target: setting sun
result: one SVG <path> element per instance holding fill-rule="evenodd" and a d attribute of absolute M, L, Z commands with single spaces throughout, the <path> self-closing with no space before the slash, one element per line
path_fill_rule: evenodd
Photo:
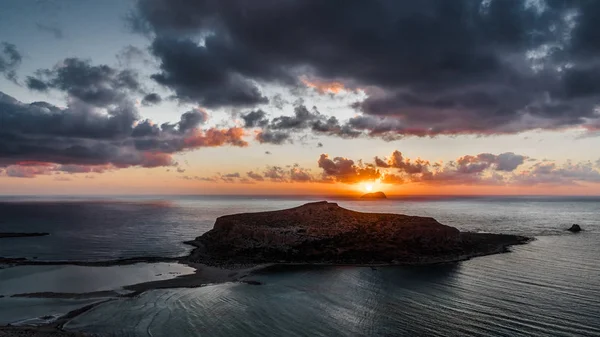
<path fill-rule="evenodd" d="M 373 191 L 373 185 L 371 184 L 365 184 L 364 189 L 365 187 L 365 191 L 369 192 Z"/>

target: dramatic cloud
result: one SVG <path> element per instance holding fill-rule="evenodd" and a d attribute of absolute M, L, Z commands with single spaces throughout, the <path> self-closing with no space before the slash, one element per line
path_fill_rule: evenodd
<path fill-rule="evenodd" d="M 61 64 L 52 69 L 44 69 L 38 70 L 36 77 L 27 77 L 27 85 L 30 89 L 40 91 L 45 91 L 51 88 L 66 92 L 69 96 L 77 99 L 83 102 L 99 107 L 105 107 L 116 104 L 119 104 L 129 99 L 128 95 L 133 92 L 139 92 L 141 89 L 141 85 L 138 80 L 136 73 L 130 70 L 117 70 L 106 65 L 93 66 L 87 61 L 75 58 L 69 58 L 64 60 Z"/>
<path fill-rule="evenodd" d="M 0 45 L 0 74 L 3 74 L 5 78 L 17 84 L 17 79 L 16 70 L 22 61 L 22 57 L 15 45 L 10 43 L 2 42 Z"/>
<path fill-rule="evenodd" d="M 513 172 L 526 161 L 527 157 L 509 152 L 496 155 L 488 153 L 484 153 L 476 155 L 466 155 L 459 158 L 444 165 L 441 163 L 431 163 L 430 161 L 419 158 L 413 160 L 409 158 L 405 158 L 400 151 L 394 151 L 390 156 L 384 159 L 377 157 L 374 158 L 375 166 L 382 168 L 389 169 L 389 173 L 382 177 L 382 182 L 389 183 L 418 182 L 455 184 L 499 184 L 503 182 L 505 177 L 498 172 Z"/>
<path fill-rule="evenodd" d="M 139 120 L 133 104 L 123 104 L 104 110 L 80 103 L 74 103 L 65 108 L 60 108 L 45 102 L 36 102 L 29 104 L 24 104 L 0 91 L 0 167 L 7 167 L 5 175 L 29 177 L 47 171 L 82 172 L 100 172 L 108 167 L 123 168 L 132 166 L 151 167 L 175 165 L 172 154 L 201 147 L 211 147 L 227 145 L 238 146 L 248 145 L 243 139 L 244 131 L 239 128 L 220 129 L 210 128 L 204 131 L 197 127 L 206 120 L 206 113 L 200 110 L 194 110 L 184 113 L 178 123 L 165 123 L 159 126 L 148 120 Z"/>
<path fill-rule="evenodd" d="M 161 72 L 151 76 L 155 81 L 174 90 L 178 98 L 183 101 L 196 102 L 206 107 L 233 106 L 250 106 L 262 103 L 268 103 L 268 99 L 264 96 L 254 82 L 226 65 L 227 60 L 223 59 L 206 46 L 202 46 L 189 40 L 184 40 L 162 37 L 154 41 L 151 48 L 153 54 L 161 60 Z"/>
<path fill-rule="evenodd" d="M 480 154 L 476 156 L 465 156 L 458 159 L 457 162 L 459 170 L 467 173 L 480 172 L 491 167 L 498 171 L 504 171 L 509 172 L 513 171 L 524 162 L 527 157 L 515 154 L 511 152 L 507 152 L 496 156 L 492 154 L 486 153 Z"/>
<path fill-rule="evenodd" d="M 289 140 L 290 136 L 290 134 L 286 132 L 275 132 L 268 130 L 258 132 L 255 138 L 258 142 L 263 143 L 278 144 L 282 144 L 288 140 Z"/>
<path fill-rule="evenodd" d="M 355 164 L 354 161 L 346 158 L 336 157 L 331 160 L 327 154 L 321 154 L 317 164 L 323 171 L 323 178 L 326 179 L 333 178 L 337 181 L 345 183 L 353 183 L 372 180 L 376 180 L 381 177 L 381 173 L 374 165 L 368 164 L 365 165 L 361 163 Z"/>
<path fill-rule="evenodd" d="M 600 172 L 595 164 L 591 162 L 575 163 L 568 162 L 562 166 L 552 162 L 535 162 L 532 166 L 523 168 L 526 164 L 527 157 L 509 152 L 497 155 L 486 153 L 475 155 L 466 155 L 445 164 L 439 162 L 435 163 L 426 160 L 405 158 L 400 151 L 394 151 L 391 155 L 383 159 L 375 156 L 373 165 L 360 162 L 357 166 L 353 160 L 338 157 L 331 160 L 328 155 L 322 154 L 317 162 L 322 171 L 324 181 L 348 183 L 356 183 L 375 180 L 385 184 L 406 184 L 413 183 L 433 185 L 573 185 L 581 183 L 600 183 Z M 381 168 L 376 171 L 375 167 Z"/>
<path fill-rule="evenodd" d="M 305 77 L 301 77 L 301 82 L 310 88 L 314 89 L 321 94 L 335 94 L 339 93 L 345 89 L 343 83 L 337 81 L 331 82 L 326 82 L 319 80 L 310 80 Z"/>
<path fill-rule="evenodd" d="M 266 119 L 266 113 L 262 110 L 258 110 L 252 111 L 242 115 L 241 117 L 244 122 L 244 126 L 247 128 L 261 127 L 265 127 L 268 123 L 268 119 Z"/>
<path fill-rule="evenodd" d="M 385 161 L 375 156 L 375 165 L 379 167 L 388 168 L 397 168 L 400 172 L 404 172 L 410 174 L 420 173 L 424 173 L 428 171 L 428 167 L 431 166 L 429 162 L 421 159 L 417 159 L 412 161 L 403 157 L 402 153 L 396 150 L 392 154 L 389 158 Z"/>
<path fill-rule="evenodd" d="M 182 114 L 181 119 L 178 126 L 180 130 L 185 131 L 193 129 L 198 127 L 198 125 L 203 124 L 207 121 L 209 117 L 206 111 L 199 109 L 195 109 Z"/>
<path fill-rule="evenodd" d="M 291 139 L 293 133 L 299 133 L 307 130 L 311 130 L 317 134 L 330 135 L 345 138 L 357 138 L 362 132 L 353 130 L 349 125 L 340 125 L 339 121 L 334 117 L 328 117 L 321 114 L 314 106 L 310 111 L 303 104 L 294 106 L 294 114 L 291 116 L 282 116 L 276 117 L 270 120 L 266 117 L 266 113 L 262 110 L 255 110 L 242 115 L 241 117 L 246 128 L 253 128 L 258 127 L 262 128 L 256 138 L 259 142 L 264 143 L 281 144 Z"/>
<path fill-rule="evenodd" d="M 162 101 L 162 99 L 160 95 L 156 93 L 152 93 L 145 95 L 141 103 L 145 106 L 150 106 L 160 104 Z"/>
<path fill-rule="evenodd" d="M 318 121 L 321 117 L 320 113 L 313 107 L 313 111 L 309 111 L 304 105 L 297 105 L 294 109 L 294 116 L 281 116 L 273 119 L 270 123 L 270 127 L 277 130 L 288 129 L 297 129 L 295 130 L 304 129 L 309 127 L 309 123 L 314 121 Z"/>
<path fill-rule="evenodd" d="M 248 171 L 244 177 L 238 172 L 204 178 L 183 176 L 183 178 L 217 183 L 219 182 L 248 184 L 267 181 L 274 183 L 332 183 L 355 184 L 369 182 L 394 185 L 414 184 L 434 186 L 456 186 L 460 185 L 483 186 L 528 186 L 541 185 L 558 186 L 586 184 L 600 184 L 600 171 L 597 164 L 590 162 L 574 163 L 570 162 L 560 165 L 553 162 L 533 162 L 527 167 L 526 157 L 512 153 L 467 155 L 446 163 L 404 157 L 400 151 L 395 151 L 386 158 L 375 157 L 374 163 L 366 163 L 361 160 L 356 161 L 341 157 L 330 158 L 328 154 L 321 154 L 317 162 L 321 172 L 313 175 L 310 169 L 301 167 L 297 164 L 285 166 L 267 166 L 261 174 L 254 171 Z M 49 169 L 45 167 L 23 168 L 19 174 L 27 174 L 28 170 L 39 170 L 41 175 Z"/>
<path fill-rule="evenodd" d="M 326 129 L 334 135 L 344 135 L 343 129 L 353 132 L 353 136 L 363 133 L 390 140 L 402 135 L 433 136 L 443 134 L 505 134 L 537 129 L 549 130 L 578 127 L 596 130 L 600 128 L 600 115 L 597 111 L 600 94 L 598 52 L 600 2 L 596 1 L 495 0 L 467 1 L 426 0 L 420 1 L 345 1 L 343 6 L 329 1 L 245 1 L 139 0 L 130 20 L 133 28 L 152 37 L 152 51 L 160 63 L 160 72 L 153 76 L 156 81 L 174 90 L 179 100 L 196 102 L 208 107 L 258 105 L 268 102 L 261 89 L 262 84 L 311 87 L 322 93 L 332 93 L 361 88 L 367 97 L 352 106 L 363 114 L 342 123 L 320 121 L 318 127 L 310 126 L 313 131 Z M 273 126 L 288 129 L 308 128 L 307 114 L 304 119 L 279 119 Z"/>
<path fill-rule="evenodd" d="M 532 185 L 575 185 L 581 183 L 600 183 L 600 172 L 593 164 L 588 162 L 584 163 L 573 163 L 569 162 L 563 165 L 559 165 L 551 162 L 543 162 L 534 164 L 531 170 L 525 171 L 515 177 L 515 182 L 518 184 L 531 186 Z"/>

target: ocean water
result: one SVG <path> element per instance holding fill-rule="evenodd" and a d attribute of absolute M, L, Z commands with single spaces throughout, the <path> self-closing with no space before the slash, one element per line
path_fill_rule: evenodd
<path fill-rule="evenodd" d="M 140 263 L 129 265 L 100 267 L 69 265 L 21 266 L 10 268 L 0 269 L 0 295 L 9 296 L 16 294 L 43 292 L 66 293 L 85 293 L 103 291 L 118 290 L 124 286 L 146 282 L 170 279 L 177 276 L 195 273 L 195 269 L 188 266 L 176 263 Z"/>
<path fill-rule="evenodd" d="M 116 336 L 178 336 L 195 335 L 218 336 L 586 336 L 600 336 L 600 198 L 487 197 L 483 198 L 409 198 L 380 201 L 337 200 L 340 206 L 359 211 L 400 213 L 433 217 L 442 223 L 472 231 L 522 234 L 536 237 L 532 243 L 514 248 L 511 253 L 482 257 L 458 263 L 425 267 L 304 267 L 264 271 L 251 277 L 264 283 L 259 286 L 231 283 L 188 289 L 154 290 L 137 297 L 108 302 L 72 320 L 66 328 Z M 50 199 L 0 200 L 0 231 L 47 231 L 52 235 L 45 237 L 0 240 L 0 256 L 36 258 L 42 260 L 100 260 L 135 256 L 184 255 L 190 248 L 180 243 L 210 230 L 217 216 L 233 213 L 281 209 L 317 200 L 309 198 L 223 197 L 148 197 L 80 201 L 76 199 L 58 201 Z M 576 222 L 585 229 L 582 233 L 572 234 L 564 230 Z M 30 305 L 19 301 L 16 307 Z"/>

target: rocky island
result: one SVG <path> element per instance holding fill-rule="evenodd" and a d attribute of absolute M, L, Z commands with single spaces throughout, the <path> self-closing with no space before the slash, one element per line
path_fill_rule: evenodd
<path fill-rule="evenodd" d="M 361 199 L 387 199 L 387 197 L 384 192 L 379 191 L 377 192 L 367 193 L 361 196 Z"/>
<path fill-rule="evenodd" d="M 341 207 L 334 203 L 323 201 L 284 210 L 230 215 L 219 217 L 216 221 L 213 229 L 189 243 L 196 247 L 189 257 L 189 261 L 221 266 L 245 264 L 276 263 L 364 264 L 428 264 L 463 260 L 477 256 L 506 252 L 509 246 L 529 242 L 529 238 L 513 235 L 468 233 L 440 223 L 433 218 L 392 214 L 355 212 Z"/>

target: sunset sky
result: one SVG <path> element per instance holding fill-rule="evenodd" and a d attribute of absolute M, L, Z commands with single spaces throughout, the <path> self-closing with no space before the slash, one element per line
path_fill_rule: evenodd
<path fill-rule="evenodd" d="M 371 189 L 394 195 L 431 194 L 468 194 L 511 195 L 553 194 L 600 195 L 600 1 L 391 1 L 143 0 L 139 1 L 43 0 L 32 1 L 8 0 L 0 2 L 0 194 L 359 194 Z"/>

